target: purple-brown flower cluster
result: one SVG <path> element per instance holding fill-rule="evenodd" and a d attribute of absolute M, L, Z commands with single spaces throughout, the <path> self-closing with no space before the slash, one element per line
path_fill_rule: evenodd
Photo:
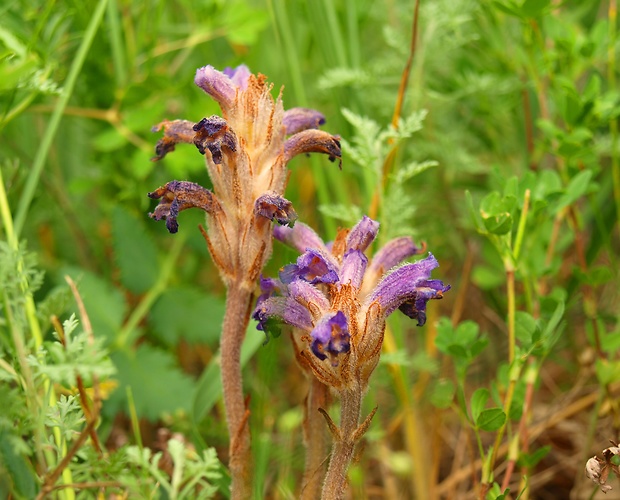
<path fill-rule="evenodd" d="M 155 127 L 155 131 L 163 130 L 164 134 L 157 144 L 155 160 L 159 160 L 181 143 L 193 144 L 206 159 L 207 168 L 213 185 L 213 192 L 188 181 L 171 181 L 148 195 L 152 198 L 161 199 L 160 203 L 150 216 L 156 220 L 165 219 L 168 230 L 173 233 L 178 230 L 177 218 L 180 212 L 189 208 L 200 208 L 207 213 L 207 231 L 203 232 L 213 258 L 227 284 L 242 282 L 245 288 L 251 289 L 271 251 L 271 221 L 292 226 L 297 216 L 290 202 L 283 197 L 287 176 L 286 164 L 295 156 L 302 153 L 320 152 L 328 155 L 331 160 L 340 159 L 341 151 L 338 137 L 318 129 L 326 120 L 318 111 L 302 108 L 284 110 L 281 95 L 274 99 L 271 94 L 272 87 L 262 75 L 253 76 L 244 65 L 219 72 L 210 65 L 197 69 L 194 82 L 221 105 L 222 116 L 205 117 L 197 122 L 185 120 L 164 121 Z"/>
<path fill-rule="evenodd" d="M 261 278 L 262 294 L 259 298 L 253 317 L 258 321 L 258 329 L 268 333 L 277 333 L 282 323 L 295 327 L 302 335 L 293 335 L 299 359 L 325 384 L 338 390 L 343 390 L 359 384 L 364 388 L 379 359 L 387 316 L 398 309 L 422 326 L 426 320 L 426 305 L 430 299 L 441 299 L 450 286 L 430 277 L 431 271 L 439 265 L 433 254 L 415 263 L 400 264 L 406 259 L 424 252 L 406 236 L 389 241 L 370 261 L 365 252 L 376 237 L 380 224 L 365 216 L 351 231 L 341 230 L 333 243 L 326 245 L 314 231 L 304 224 L 298 223 L 294 228 L 276 227 L 274 231 L 275 238 L 303 252 L 295 263 L 282 268 L 277 279 Z"/>

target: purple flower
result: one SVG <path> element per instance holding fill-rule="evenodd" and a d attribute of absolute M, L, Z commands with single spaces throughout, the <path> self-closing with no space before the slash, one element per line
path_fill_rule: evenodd
<path fill-rule="evenodd" d="M 328 356 L 335 358 L 338 354 L 348 352 L 350 347 L 350 337 L 346 318 L 342 310 L 337 312 L 323 317 L 311 333 L 312 340 L 311 349 L 315 356 L 321 360 L 325 360 Z M 337 360 L 335 364 L 337 367 Z"/>
<path fill-rule="evenodd" d="M 399 265 L 404 259 L 423 252 L 408 238 L 398 238 L 389 242 L 370 260 L 364 253 L 378 235 L 379 223 L 365 216 L 351 231 L 341 230 L 333 243 L 326 245 L 309 227 L 298 223 L 294 228 L 274 227 L 275 237 L 303 252 L 296 263 L 285 267 L 280 271 L 277 290 L 270 285 L 270 297 L 259 301 L 253 315 L 259 322 L 258 329 L 263 330 L 269 322 L 295 326 L 294 340 L 298 353 L 316 376 L 324 383 L 339 390 L 358 384 L 364 388 L 379 358 L 387 316 L 398 309 L 422 326 L 426 319 L 426 307 L 429 300 L 441 299 L 450 286 L 430 277 L 432 270 L 439 266 L 433 254 L 417 262 Z"/>

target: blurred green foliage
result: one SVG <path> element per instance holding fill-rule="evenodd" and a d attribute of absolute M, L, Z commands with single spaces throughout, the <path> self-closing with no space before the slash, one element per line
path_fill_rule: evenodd
<path fill-rule="evenodd" d="M 102 462 L 89 445 L 84 446 L 57 483 L 108 481 L 110 491 L 175 498 L 226 491 L 227 475 L 210 446 L 223 453 L 228 443 L 219 395 L 218 336 L 224 308 L 223 289 L 198 230 L 201 214 L 182 213 L 180 233 L 173 236 L 146 215 L 153 207 L 146 194 L 171 179 L 189 179 L 210 186 L 202 158 L 192 146 L 180 147 L 159 164 L 150 161 L 158 136 L 149 129 L 164 119 L 184 118 L 195 121 L 218 112 L 217 105 L 192 83 L 195 69 L 208 63 L 220 69 L 242 63 L 270 78 L 276 94 L 283 85 L 285 107 L 308 106 L 321 110 L 327 118 L 325 129 L 343 137 L 343 171 L 322 158 L 300 158 L 292 162 L 287 194 L 302 219 L 327 239 L 365 213 L 381 221 L 380 241 L 405 233 L 425 242 L 441 263 L 437 276 L 454 287 L 442 302 L 429 305 L 429 322 L 421 331 L 398 317 L 390 325 L 395 344 L 379 367 L 365 405 L 381 406 L 358 467 L 373 474 L 352 475 L 353 496 L 395 483 L 404 495 L 413 495 L 416 481 L 433 496 L 457 491 L 448 471 L 458 469 L 453 452 L 466 445 L 486 461 L 498 435 L 518 441 L 521 416 L 558 412 L 556 403 L 598 392 L 598 403 L 581 411 L 593 417 L 577 422 L 583 439 L 571 439 L 571 462 L 545 438 L 498 457 L 518 463 L 525 478 L 561 462 L 565 467 L 561 484 L 538 483 L 540 498 L 548 486 L 557 498 L 584 491 L 581 460 L 617 433 L 620 420 L 616 394 L 620 380 L 619 267 L 620 176 L 618 134 L 617 21 L 610 1 L 491 0 L 421 1 L 416 51 L 398 127 L 390 126 L 401 77 L 410 49 L 414 2 L 279 0 L 131 2 L 125 0 L 71 1 L 6 0 L 0 7 L 0 164 L 2 189 L 0 199 L 0 497 L 33 498 L 47 473 L 58 465 L 88 420 L 75 394 L 78 373 L 91 390 L 95 376 L 101 385 L 103 404 L 96 430 L 110 453 Z M 303 401 L 305 386 L 285 334 L 268 342 L 250 325 L 244 356 L 260 491 L 286 498 L 297 496 L 301 468 L 301 425 L 286 413 Z M 83 316 L 69 345 L 55 337 L 50 315 L 66 320 L 79 311 L 63 276 L 75 279 L 97 342 L 90 344 Z M 163 475 L 151 451 L 159 427 L 181 432 L 196 449 L 185 456 L 174 439 L 165 442 L 182 478 Z M 293 260 L 294 254 L 277 243 L 266 275 Z M 404 451 L 411 457 L 406 474 L 378 465 Z M 418 450 L 399 443 L 417 425 Z M 525 484 L 515 472 L 510 491 L 521 491 Z M 501 499 L 505 488 L 495 483 L 488 494 Z M 95 497 L 95 489 L 76 492 L 81 499 Z M 399 376 L 411 393 L 399 393 Z M 54 494 L 74 499 L 68 488 Z"/>

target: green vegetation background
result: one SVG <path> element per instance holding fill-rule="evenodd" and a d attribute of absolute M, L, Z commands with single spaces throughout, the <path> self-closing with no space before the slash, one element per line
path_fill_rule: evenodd
<path fill-rule="evenodd" d="M 303 221 L 331 240 L 338 226 L 350 226 L 365 212 L 381 221 L 380 242 L 405 233 L 427 244 L 442 265 L 434 275 L 454 287 L 443 301 L 429 304 L 429 324 L 421 329 L 399 317 L 390 324 L 390 339 L 365 404 L 379 407 L 364 453 L 350 475 L 355 498 L 373 497 L 372 491 L 413 495 L 412 477 L 436 496 L 475 488 L 466 469 L 492 445 L 495 429 L 476 420 L 472 392 L 501 409 L 509 379 L 510 349 L 520 361 L 514 400 L 505 409 L 514 432 L 525 410 L 527 425 L 537 426 L 571 404 L 595 393 L 592 403 L 550 426 L 518 450 L 535 499 L 547 492 L 590 491 L 581 478 L 584 461 L 618 436 L 619 412 L 613 397 L 620 379 L 619 280 L 618 263 L 620 202 L 616 20 L 613 1 L 421 0 L 417 42 L 398 130 L 390 129 L 402 74 L 409 56 L 415 3 L 401 0 L 267 0 L 46 2 L 9 0 L 0 5 L 0 165 L 7 204 L 3 212 L 3 302 L 0 308 L 0 353 L 3 357 L 1 399 L 16 403 L 0 409 L 0 433 L 17 439 L 0 451 L 0 491 L 27 497 L 37 483 L 31 435 L 38 426 L 50 435 L 54 423 L 33 421 L 16 430 L 23 395 L 11 372 L 21 373 L 9 312 L 16 312 L 27 351 L 35 354 L 37 345 L 23 300 L 29 291 L 16 285 L 23 271 L 11 236 L 36 256 L 36 267 L 46 273 L 33 297 L 44 340 L 53 342 L 50 314 L 66 319 L 78 311 L 63 276 L 76 280 L 95 334 L 109 353 L 113 367 L 93 359 L 93 372 L 108 377 L 98 434 L 110 451 L 129 443 L 155 444 L 159 428 L 181 433 L 200 452 L 214 446 L 223 460 L 228 441 L 218 386 L 217 348 L 224 291 L 197 228 L 201 214 L 182 213 L 177 236 L 147 217 L 154 204 L 145 195 L 172 178 L 210 185 L 202 158 L 193 146 L 180 147 L 160 163 L 150 162 L 158 135 L 149 129 L 164 119 L 186 118 L 195 122 L 220 110 L 193 82 L 195 69 L 208 64 L 220 69 L 244 63 L 283 90 L 285 107 L 306 106 L 320 110 L 327 118 L 325 129 L 344 138 L 342 172 L 325 158 L 300 158 L 292 162 L 287 194 Z M 276 498 L 295 498 L 303 462 L 300 424 L 305 385 L 285 335 L 262 346 L 264 337 L 250 325 L 245 373 L 259 479 L 257 490 Z M 278 244 L 266 273 L 273 274 L 296 256 Z M 39 372 L 60 385 L 59 360 L 47 355 Z M 88 366 L 90 354 L 80 350 L 67 366 Z M 73 475 L 93 480 L 78 464 Z M 551 479 L 543 473 L 562 466 Z"/>

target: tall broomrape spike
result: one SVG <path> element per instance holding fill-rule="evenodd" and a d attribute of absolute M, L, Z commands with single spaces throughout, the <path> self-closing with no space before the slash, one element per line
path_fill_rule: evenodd
<path fill-rule="evenodd" d="M 172 181 L 150 193 L 149 197 L 162 200 L 150 216 L 157 220 L 165 220 L 170 233 L 178 232 L 178 213 L 189 208 L 201 208 L 206 214 L 206 231 L 201 228 L 214 262 L 227 288 L 227 297 L 221 344 L 221 365 L 225 408 L 230 439 L 230 464 L 233 500 L 250 498 L 252 475 L 249 426 L 243 393 L 240 362 L 240 351 L 250 315 L 255 283 L 272 250 L 272 222 L 292 226 L 297 216 L 290 202 L 283 197 L 287 176 L 286 164 L 295 156 L 302 153 L 320 152 L 328 155 L 331 161 L 341 157 L 339 138 L 317 128 L 326 121 L 319 112 L 303 108 L 284 110 L 281 94 L 275 99 L 271 95 L 272 87 L 263 75 L 252 75 L 246 66 L 219 71 L 208 65 L 196 70 L 195 83 L 220 104 L 222 116 L 205 117 L 195 123 L 187 120 L 162 121 L 153 130 L 165 132 L 156 147 L 156 155 L 152 160 L 160 160 L 180 143 L 193 144 L 206 159 L 206 164 L 213 186 L 213 192 L 191 182 Z"/>
<path fill-rule="evenodd" d="M 334 441 L 329 468 L 323 485 L 322 499 L 335 499 L 344 496 L 347 470 L 353 456 L 355 446 L 370 424 L 374 411 L 360 425 L 361 405 L 371 375 L 379 360 L 388 315 L 398 309 L 422 326 L 426 320 L 426 305 L 430 299 L 441 299 L 451 286 L 430 278 L 431 271 L 439 265 L 433 254 L 415 263 L 399 265 L 404 259 L 424 252 L 424 248 L 419 248 L 408 238 L 397 238 L 387 243 L 370 262 L 364 253 L 376 237 L 380 224 L 365 216 L 351 231 L 341 230 L 331 246 L 325 245 L 316 233 L 301 223 L 292 228 L 276 227 L 274 231 L 276 238 L 298 249 L 302 254 L 295 263 L 282 268 L 277 279 L 261 278 L 262 293 L 252 316 L 259 322 L 257 328 L 268 334 L 278 334 L 281 323 L 293 326 L 293 342 L 300 365 L 322 383 L 339 394 L 341 407 L 340 427 L 336 428 L 323 408 L 322 412 L 329 425 Z"/>

